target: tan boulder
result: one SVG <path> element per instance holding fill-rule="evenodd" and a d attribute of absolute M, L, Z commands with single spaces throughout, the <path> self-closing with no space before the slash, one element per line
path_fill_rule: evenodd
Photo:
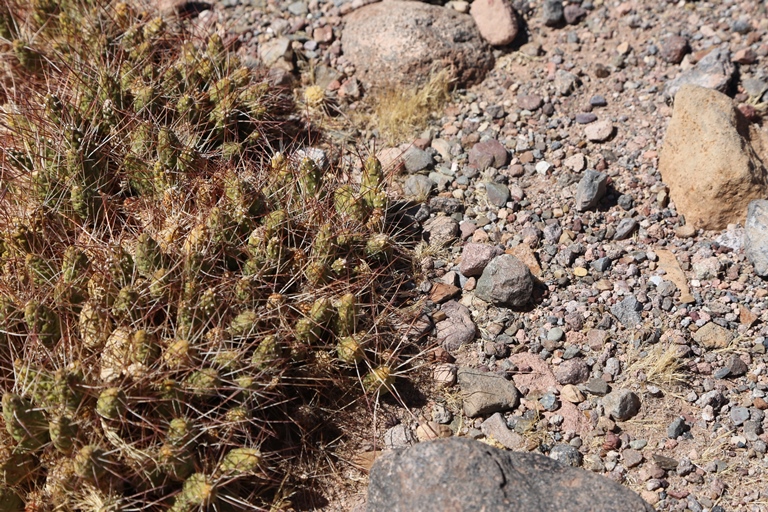
<path fill-rule="evenodd" d="M 714 230 L 725 229 L 729 223 L 744 222 L 750 200 L 768 197 L 768 177 L 765 164 L 768 160 L 768 133 L 748 123 L 733 105 L 729 97 L 714 90 L 692 85 L 683 85 L 676 94 L 673 114 L 665 136 L 659 162 L 659 169 L 679 213 L 684 215 L 687 223 L 699 228 Z"/>

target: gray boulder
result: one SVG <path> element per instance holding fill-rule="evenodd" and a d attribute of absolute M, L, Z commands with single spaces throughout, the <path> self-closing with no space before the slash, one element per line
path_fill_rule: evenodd
<path fill-rule="evenodd" d="M 747 211 L 747 218 L 745 226 L 745 249 L 747 258 L 752 264 L 757 275 L 763 277 L 768 277 L 768 200 L 754 200 L 749 203 Z"/>
<path fill-rule="evenodd" d="M 493 259 L 485 268 L 477 283 L 475 294 L 479 298 L 498 306 L 511 307 L 520 307 L 529 302 L 533 289 L 533 278 L 527 265 L 511 254 L 503 254 Z"/>
<path fill-rule="evenodd" d="M 505 512 L 511 511 L 524 512 L 652 512 L 653 508 L 632 491 L 606 478 L 578 468 L 568 467 L 542 455 L 504 451 L 473 440 L 456 438 L 419 443 L 408 449 L 390 452 L 377 460 L 371 471 L 367 505 L 368 512 L 462 511 Z"/>
<path fill-rule="evenodd" d="M 483 40 L 471 16 L 446 8 L 419 2 L 395 0 L 367 5 L 345 16 L 345 25 L 341 37 L 345 56 L 355 65 L 359 77 L 369 84 L 376 86 L 400 84 L 415 86 L 426 83 L 433 69 L 452 69 L 456 86 L 460 87 L 479 82 L 493 66 L 493 57 L 489 47 Z"/>

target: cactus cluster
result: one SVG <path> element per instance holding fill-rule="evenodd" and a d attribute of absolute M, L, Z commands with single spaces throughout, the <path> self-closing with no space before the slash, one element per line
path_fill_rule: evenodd
<path fill-rule="evenodd" d="M 289 451 L 298 450 L 311 409 L 333 401 L 356 386 L 362 394 L 392 390 L 399 337 L 388 334 L 388 304 L 407 277 L 395 233 L 385 225 L 387 203 L 381 166 L 374 157 L 364 164 L 361 185 L 353 185 L 314 151 L 291 151 L 295 134 L 289 93 L 269 85 L 261 71 L 244 68 L 217 34 L 197 37 L 182 20 L 166 20 L 125 3 L 103 0 L 5 2 L 0 9 L 0 58 L 16 84 L 0 107 L 0 186 L 4 194 L 0 240 L 0 361 L 3 428 L 0 432 L 0 510 L 84 510 L 84 502 L 94 510 L 254 510 L 268 507 L 291 477 Z M 276 154 L 270 148 L 283 146 L 290 149 Z"/>

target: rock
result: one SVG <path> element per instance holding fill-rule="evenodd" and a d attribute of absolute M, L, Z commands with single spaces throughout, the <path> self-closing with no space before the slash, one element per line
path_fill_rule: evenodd
<path fill-rule="evenodd" d="M 733 339 L 733 334 L 728 330 L 718 325 L 713 322 L 709 322 L 697 330 L 693 335 L 694 341 L 704 348 L 711 349 L 719 349 L 726 348 Z"/>
<path fill-rule="evenodd" d="M 729 417 L 734 425 L 738 426 L 744 424 L 750 417 L 750 413 L 748 408 L 744 407 L 737 406 L 732 408 L 729 413 Z"/>
<path fill-rule="evenodd" d="M 628 217 L 624 217 L 619 223 L 616 228 L 615 234 L 613 238 L 615 240 L 623 240 L 629 238 L 632 234 L 638 227 L 638 222 L 634 218 Z"/>
<path fill-rule="evenodd" d="M 584 360 L 580 358 L 573 358 L 562 363 L 558 366 L 554 373 L 557 380 L 560 384 L 578 384 L 586 382 L 589 378 L 589 368 Z"/>
<path fill-rule="evenodd" d="M 486 194 L 489 202 L 493 205 L 499 207 L 504 207 L 509 199 L 510 197 L 510 191 L 507 185 L 493 182 L 486 182 L 485 184 Z"/>
<path fill-rule="evenodd" d="M 434 367 L 432 376 L 435 383 L 439 386 L 451 387 L 456 383 L 457 375 L 457 368 L 454 364 L 443 363 L 445 364 L 440 364 Z"/>
<path fill-rule="evenodd" d="M 528 266 L 514 256 L 507 253 L 494 258 L 486 267 L 477 282 L 475 293 L 478 298 L 495 305 L 509 307 L 519 307 L 525 305 L 530 299 L 533 289 L 533 279 Z"/>
<path fill-rule="evenodd" d="M 402 160 L 407 172 L 411 173 L 415 173 L 425 169 L 433 165 L 433 159 L 431 154 L 415 146 L 410 146 L 402 155 Z"/>
<path fill-rule="evenodd" d="M 564 10 L 561 0 L 544 0 L 542 7 L 542 20 L 546 26 L 554 27 L 561 24 L 564 20 Z"/>
<path fill-rule="evenodd" d="M 596 207 L 600 200 L 605 195 L 608 175 L 589 168 L 584 174 L 577 187 L 575 198 L 575 207 L 577 211 L 583 212 Z"/>
<path fill-rule="evenodd" d="M 510 0 L 474 0 L 471 4 L 470 13 L 475 22 L 480 33 L 487 42 L 494 46 L 501 46 L 511 44 L 516 37 L 519 29 L 519 24 L 517 15 Z"/>
<path fill-rule="evenodd" d="M 500 168 L 507 164 L 508 158 L 508 153 L 506 149 L 498 140 L 492 139 L 486 141 L 477 143 L 470 149 L 468 162 L 470 166 L 482 172 L 489 167 Z"/>
<path fill-rule="evenodd" d="M 585 157 L 582 153 L 577 153 L 567 158 L 564 162 L 565 167 L 570 169 L 575 172 L 582 172 L 586 167 L 587 162 Z"/>
<path fill-rule="evenodd" d="M 406 179 L 403 186 L 403 190 L 406 197 L 418 200 L 423 200 L 427 198 L 435 184 L 429 177 L 421 175 L 412 175 Z"/>
<path fill-rule="evenodd" d="M 201 1 L 179 0 L 159 0 L 155 5 L 159 13 L 164 16 L 170 16 L 174 15 L 183 18 L 193 17 L 204 11 L 212 8 L 211 3 Z"/>
<path fill-rule="evenodd" d="M 429 234 L 429 240 L 430 244 L 438 247 L 448 245 L 458 238 L 459 229 L 458 222 L 453 218 L 445 216 L 437 216 L 426 221 L 423 226 L 424 231 Z"/>
<path fill-rule="evenodd" d="M 265 42 L 260 45 L 258 50 L 260 58 L 267 68 L 276 67 L 291 71 L 293 68 L 293 53 L 291 45 L 291 40 L 286 37 L 279 37 Z"/>
<path fill-rule="evenodd" d="M 745 375 L 748 370 L 748 366 L 736 353 L 729 358 L 726 368 L 728 368 L 730 377 L 737 377 Z"/>
<path fill-rule="evenodd" d="M 605 396 L 609 391 L 609 387 L 607 383 L 603 380 L 599 378 L 594 378 L 589 380 L 585 386 L 586 391 L 593 395 L 600 396 Z"/>
<path fill-rule="evenodd" d="M 425 84 L 434 68 L 451 69 L 457 86 L 463 86 L 478 83 L 493 66 L 493 56 L 471 17 L 453 10 L 420 2 L 394 0 L 383 3 L 373 3 L 356 10 L 346 16 L 342 37 L 344 55 L 355 67 L 358 78 L 369 84 L 380 86 L 387 84 L 405 84 L 410 87 Z"/>
<path fill-rule="evenodd" d="M 497 247 L 485 244 L 469 243 L 463 246 L 461 260 L 459 267 L 461 274 L 467 277 L 476 277 L 481 275 L 486 267 L 494 257 L 498 255 L 500 251 Z"/>
<path fill-rule="evenodd" d="M 406 450 L 391 452 L 378 458 L 371 471 L 367 502 L 368 512 L 461 511 L 505 512 L 512 510 L 531 512 L 566 510 L 573 512 L 602 512 L 615 511 L 618 503 L 625 512 L 653 512 L 652 508 L 632 491 L 608 479 L 582 469 L 565 466 L 547 457 L 537 454 L 504 451 L 470 439 L 451 438 L 414 445 Z"/>
<path fill-rule="evenodd" d="M 566 23 L 570 25 L 574 25 L 578 23 L 587 16 L 587 11 L 579 5 L 571 3 L 564 8 L 564 16 Z"/>
<path fill-rule="evenodd" d="M 768 200 L 753 200 L 748 204 L 744 235 L 746 256 L 754 268 L 754 272 L 759 276 L 764 277 L 768 277 Z"/>
<path fill-rule="evenodd" d="M 610 308 L 612 313 L 626 328 L 633 328 L 642 322 L 642 317 L 641 313 L 642 309 L 642 304 L 638 301 L 634 295 L 630 295 Z"/>
<path fill-rule="evenodd" d="M 458 382 L 462 393 L 464 413 L 469 417 L 473 417 L 511 410 L 517 406 L 518 400 L 518 391 L 513 383 L 498 375 L 470 368 L 459 368 L 457 374 Z"/>
<path fill-rule="evenodd" d="M 576 88 L 580 82 L 579 78 L 574 74 L 564 70 L 558 69 L 555 74 L 555 86 L 559 94 L 563 96 L 570 95 Z"/>
<path fill-rule="evenodd" d="M 622 453 L 622 459 L 624 466 L 628 468 L 632 468 L 637 466 L 641 464 L 644 458 L 641 452 L 634 449 L 625 449 Z"/>
<path fill-rule="evenodd" d="M 407 447 L 417 443 L 418 441 L 412 430 L 407 426 L 403 424 L 398 424 L 386 431 L 384 435 L 384 446 L 388 449 L 398 449 Z"/>
<path fill-rule="evenodd" d="M 665 90 L 666 95 L 674 98 L 681 87 L 685 85 L 692 85 L 714 90 L 724 93 L 726 92 L 735 72 L 735 68 L 730 59 L 730 55 L 728 50 L 724 48 L 715 48 L 699 61 L 693 68 L 682 72 L 679 76 L 672 80 L 666 85 Z"/>
<path fill-rule="evenodd" d="M 438 282 L 433 285 L 429 295 L 431 301 L 437 304 L 440 304 L 456 297 L 461 294 L 461 288 L 445 283 Z"/>
<path fill-rule="evenodd" d="M 582 454 L 580 453 L 578 449 L 568 444 L 564 444 L 557 444 L 550 449 L 549 457 L 566 466 L 577 467 L 581 466 L 583 458 Z"/>
<path fill-rule="evenodd" d="M 594 122 L 598 119 L 596 114 L 590 112 L 588 113 L 579 113 L 575 115 L 575 120 L 577 124 L 582 124 L 586 125 Z"/>
<path fill-rule="evenodd" d="M 525 438 L 513 430 L 509 429 L 503 416 L 497 412 L 492 415 L 480 425 L 480 429 L 487 438 L 491 438 L 502 444 L 506 448 L 512 450 L 524 450 L 526 443 Z"/>
<path fill-rule="evenodd" d="M 584 394 L 575 386 L 571 384 L 563 386 L 560 392 L 560 397 L 564 400 L 571 403 L 577 404 L 583 402 L 585 398 Z"/>
<path fill-rule="evenodd" d="M 608 120 L 604 120 L 590 124 L 585 128 L 584 132 L 587 139 L 593 142 L 603 142 L 609 139 L 613 135 L 614 127 L 612 123 Z"/>
<path fill-rule="evenodd" d="M 425 421 L 416 428 L 416 436 L 420 442 L 424 442 L 438 439 L 452 437 L 452 432 L 449 426 L 430 421 Z"/>
<path fill-rule="evenodd" d="M 634 416 L 639 412 L 641 404 L 638 396 L 632 391 L 625 389 L 619 389 L 611 392 L 603 397 L 602 402 L 606 416 L 608 416 L 617 421 L 624 421 Z"/>
<path fill-rule="evenodd" d="M 477 333 L 476 327 L 472 319 L 468 308 L 456 301 L 449 301 L 442 305 L 441 310 L 448 318 L 436 323 L 436 334 L 437 340 L 449 353 L 458 350 L 461 346 L 474 340 Z"/>
<path fill-rule="evenodd" d="M 679 64 L 683 59 L 686 54 L 690 51 L 690 47 L 688 41 L 685 37 L 675 35 L 667 38 L 661 42 L 660 56 L 667 62 L 674 64 Z"/>
<path fill-rule="evenodd" d="M 682 435 L 686 432 L 690 430 L 690 425 L 686 423 L 685 419 L 682 417 L 676 417 L 670 424 L 667 428 L 667 434 L 668 438 L 672 439 L 676 439 Z"/>
<path fill-rule="evenodd" d="M 540 108 L 543 104 L 543 100 L 540 96 L 536 95 L 517 95 L 517 104 L 520 108 L 525 110 L 534 111 Z"/>
<path fill-rule="evenodd" d="M 764 160 L 768 157 L 764 148 L 768 148 L 768 134 L 746 123 L 741 115 L 732 105 L 730 98 L 715 91 L 687 84 L 681 88 L 676 97 L 672 118 L 666 133 L 660 155 L 659 168 L 664 182 L 669 186 L 671 198 L 675 203 L 678 212 L 684 215 L 687 223 L 697 228 L 724 230 L 729 223 L 744 223 L 749 202 L 766 196 L 768 189 Z"/>
<path fill-rule="evenodd" d="M 605 97 L 601 95 L 595 95 L 590 98 L 590 105 L 594 107 L 604 107 L 608 105 L 607 101 Z"/>

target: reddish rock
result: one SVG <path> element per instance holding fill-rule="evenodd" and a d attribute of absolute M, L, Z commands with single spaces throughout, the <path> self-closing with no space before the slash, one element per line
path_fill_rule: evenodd
<path fill-rule="evenodd" d="M 660 54 L 663 59 L 669 63 L 678 64 L 682 61 L 685 55 L 691 50 L 687 39 L 681 36 L 672 36 L 662 41 L 661 45 Z"/>
<path fill-rule="evenodd" d="M 481 171 L 485 170 L 489 167 L 494 167 L 498 169 L 506 164 L 508 160 L 508 153 L 505 147 L 497 140 L 493 139 L 475 144 L 469 152 L 469 165 Z"/>
<path fill-rule="evenodd" d="M 754 50 L 750 48 L 744 48 L 734 53 L 732 57 L 732 61 L 741 64 L 752 64 L 756 62 L 758 57 Z"/>
<path fill-rule="evenodd" d="M 497 46 L 501 46 L 509 44 L 514 40 L 518 32 L 518 21 L 517 14 L 509 0 L 476 0 L 471 3 L 470 13 L 474 19 L 480 32 L 485 40 L 492 45 Z"/>

